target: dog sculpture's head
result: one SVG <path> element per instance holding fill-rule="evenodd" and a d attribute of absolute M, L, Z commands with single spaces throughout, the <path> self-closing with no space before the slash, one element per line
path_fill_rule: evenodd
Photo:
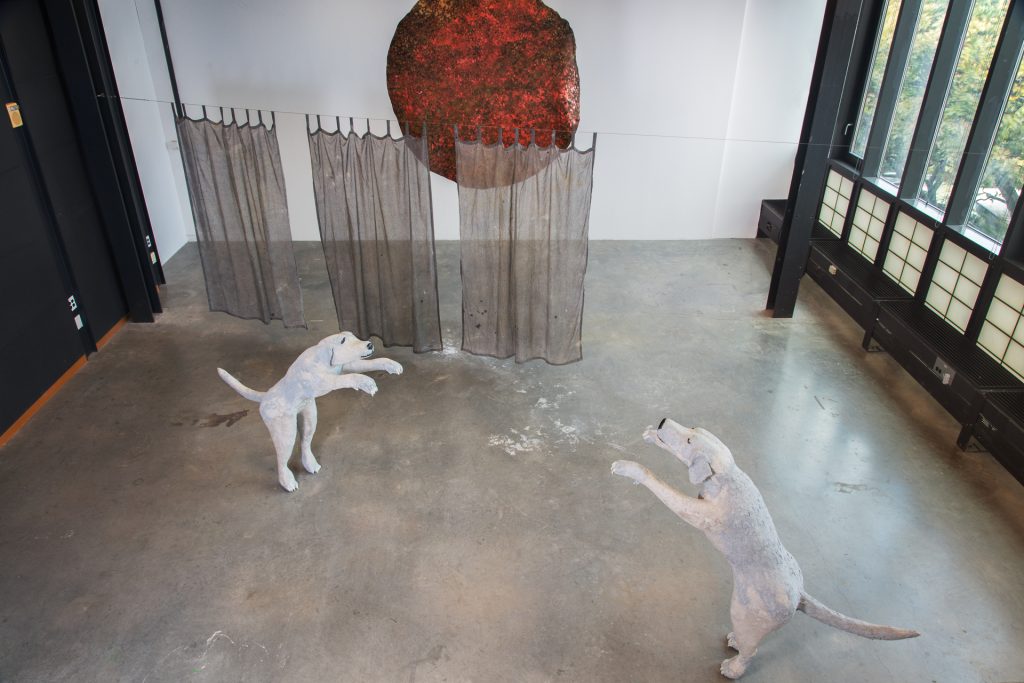
<path fill-rule="evenodd" d="M 353 361 L 369 357 L 374 353 L 374 344 L 370 341 L 363 341 L 350 332 L 343 332 L 325 338 L 319 342 L 319 346 L 326 347 L 330 349 L 330 365 L 337 367 L 341 367 Z"/>
<path fill-rule="evenodd" d="M 704 483 L 716 475 L 726 474 L 736 466 L 730 451 L 718 438 L 704 429 L 683 427 L 674 421 L 666 418 L 661 421 L 658 428 L 648 427 L 643 436 L 645 442 L 656 445 L 673 454 L 687 466 L 691 483 L 699 485 Z"/>

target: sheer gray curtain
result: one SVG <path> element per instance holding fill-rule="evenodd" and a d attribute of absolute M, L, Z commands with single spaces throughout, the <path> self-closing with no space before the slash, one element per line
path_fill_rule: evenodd
<path fill-rule="evenodd" d="M 309 138 L 318 219 L 340 327 L 365 337 L 376 335 L 387 345 L 412 346 L 415 352 L 438 350 L 442 347 L 438 306 L 437 279 L 429 170 L 416 156 L 426 159 L 425 138 L 398 138 L 326 132 L 318 128 Z"/>
<path fill-rule="evenodd" d="M 538 358 L 553 364 L 570 363 L 582 359 L 581 334 L 593 170 L 593 150 L 560 149 L 554 146 L 486 144 L 456 140 L 456 152 L 459 189 L 463 295 L 463 349 L 471 353 L 506 358 L 513 355 L 518 363 Z"/>
<path fill-rule="evenodd" d="M 188 188 L 191 196 L 201 259 L 205 277 L 210 309 L 249 319 L 259 319 L 266 323 L 273 319 L 281 319 L 286 327 L 305 327 L 301 291 L 293 249 L 281 162 L 276 133 L 261 123 L 256 126 L 179 118 L 177 125 Z"/>

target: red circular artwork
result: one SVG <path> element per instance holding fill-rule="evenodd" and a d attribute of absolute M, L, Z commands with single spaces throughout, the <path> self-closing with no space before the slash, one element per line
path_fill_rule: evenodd
<path fill-rule="evenodd" d="M 420 0 L 399 24 L 388 53 L 387 71 L 388 90 L 396 116 L 417 137 L 421 136 L 423 121 L 427 124 L 431 170 L 455 180 L 454 125 L 458 123 L 460 139 L 474 140 L 479 127 L 485 143 L 497 142 L 500 126 L 506 146 L 513 142 L 513 130 L 519 128 L 519 143 L 528 144 L 531 129 L 536 131 L 536 142 L 544 147 L 550 143 L 553 130 L 557 146 L 568 147 L 579 122 L 579 80 L 573 31 L 567 21 L 540 0 Z"/>

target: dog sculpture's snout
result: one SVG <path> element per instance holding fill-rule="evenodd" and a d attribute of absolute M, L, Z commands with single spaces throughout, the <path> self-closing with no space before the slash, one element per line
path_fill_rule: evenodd
<path fill-rule="evenodd" d="M 664 418 L 659 422 L 658 427 L 659 430 L 663 428 L 665 423 L 666 422 L 668 418 Z"/>

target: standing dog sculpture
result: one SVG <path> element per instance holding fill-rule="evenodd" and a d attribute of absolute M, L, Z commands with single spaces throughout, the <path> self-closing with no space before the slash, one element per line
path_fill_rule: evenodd
<path fill-rule="evenodd" d="M 763 638 L 787 623 L 798 610 L 828 625 L 866 638 L 888 640 L 911 638 L 919 635 L 916 631 L 872 624 L 845 616 L 825 606 L 804 591 L 802 573 L 795 559 L 783 546 L 760 492 L 748 476 L 737 467 L 729 449 L 712 434 L 700 428 L 688 429 L 666 418 L 657 429 L 647 428 L 643 439 L 673 454 L 687 466 L 691 483 L 702 487 L 697 498 L 684 495 L 656 478 L 648 469 L 632 461 L 615 461 L 611 471 L 643 485 L 687 523 L 704 532 L 713 545 L 725 555 L 733 570 L 734 584 L 730 613 L 733 629 L 726 641 L 739 654 L 722 662 L 721 673 L 732 680 L 743 675 Z"/>
<path fill-rule="evenodd" d="M 383 371 L 393 374 L 401 374 L 404 368 L 398 363 L 387 358 L 369 359 L 375 350 L 372 342 L 360 340 L 351 333 L 343 332 L 328 337 L 303 352 L 293 363 L 280 381 L 264 393 L 247 387 L 223 369 L 218 368 L 219 376 L 243 397 L 260 403 L 260 414 L 270 433 L 275 447 L 279 483 L 288 493 L 297 489 L 298 484 L 288 465 L 297 433 L 298 415 L 302 416 L 301 463 L 308 473 L 315 474 L 321 469 L 311 449 L 312 438 L 317 426 L 317 411 L 315 399 L 337 389 L 357 389 L 373 395 L 378 391 L 374 379 L 360 373 L 374 371 Z"/>

